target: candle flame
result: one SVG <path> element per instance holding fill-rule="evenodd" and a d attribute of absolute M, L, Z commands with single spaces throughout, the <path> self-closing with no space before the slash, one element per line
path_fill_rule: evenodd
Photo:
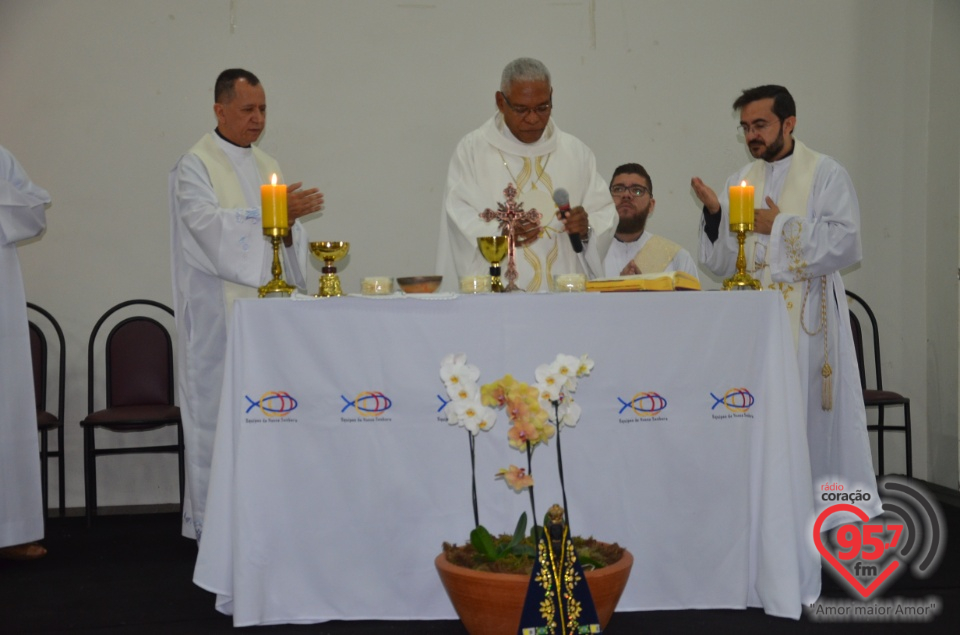
<path fill-rule="evenodd" d="M 277 183 L 277 177 L 276 173 L 273 173 L 271 179 L 271 185 L 275 186 Z"/>
<path fill-rule="evenodd" d="M 741 187 L 745 187 L 747 185 L 745 180 L 744 179 L 741 183 Z"/>

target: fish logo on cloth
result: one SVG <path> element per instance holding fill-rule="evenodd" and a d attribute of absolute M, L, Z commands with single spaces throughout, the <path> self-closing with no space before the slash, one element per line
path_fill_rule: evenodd
<path fill-rule="evenodd" d="M 261 396 L 259 400 L 255 400 L 248 396 L 244 396 L 249 404 L 245 414 L 249 414 L 252 409 L 259 408 L 264 416 L 273 418 L 280 417 L 288 414 L 297 408 L 298 404 L 297 400 L 288 393 L 284 391 L 268 391 Z"/>
<path fill-rule="evenodd" d="M 718 405 L 723 405 L 728 411 L 736 413 L 745 413 L 754 405 L 755 399 L 751 392 L 747 388 L 741 387 L 728 389 L 720 398 L 712 392 L 710 395 L 715 401 L 711 408 L 713 411 Z"/>
<path fill-rule="evenodd" d="M 392 404 L 392 400 L 381 392 L 377 391 L 366 391 L 358 394 L 352 401 L 342 394 L 341 399 L 346 403 L 340 412 L 343 413 L 349 408 L 354 408 L 361 416 L 368 417 L 374 417 L 385 412 L 391 408 Z"/>
<path fill-rule="evenodd" d="M 628 401 L 618 397 L 618 400 L 622 406 L 617 414 L 622 414 L 628 408 L 641 417 L 651 417 L 660 414 L 667 406 L 667 400 L 662 396 L 655 392 L 638 392 Z"/>

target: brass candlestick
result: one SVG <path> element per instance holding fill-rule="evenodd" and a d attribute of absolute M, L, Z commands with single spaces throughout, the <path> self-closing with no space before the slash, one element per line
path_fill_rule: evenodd
<path fill-rule="evenodd" d="M 754 226 L 752 222 L 749 223 L 730 223 L 730 230 L 737 233 L 738 245 L 738 254 L 736 262 L 737 272 L 731 277 L 725 280 L 722 286 L 723 290 L 760 290 L 762 287 L 761 283 L 746 272 L 745 240 L 747 231 L 753 231 Z"/>
<path fill-rule="evenodd" d="M 501 278 L 501 262 L 507 254 L 508 248 L 508 236 L 488 236 L 486 237 L 477 237 L 477 243 L 482 255 L 490 263 L 491 289 L 492 292 L 503 292 L 504 289 Z"/>
<path fill-rule="evenodd" d="M 337 241 L 321 241 L 309 243 L 310 249 L 314 256 L 325 261 L 319 281 L 319 290 L 315 297 L 336 297 L 343 296 L 335 262 L 346 256 L 349 250 L 349 242 Z"/>
<path fill-rule="evenodd" d="M 279 250 L 283 238 L 289 234 L 289 227 L 273 227 L 271 228 L 264 228 L 263 233 L 271 240 L 273 249 L 272 280 L 259 288 L 259 297 L 262 298 L 268 296 L 290 296 L 297 288 L 284 282 Z"/>

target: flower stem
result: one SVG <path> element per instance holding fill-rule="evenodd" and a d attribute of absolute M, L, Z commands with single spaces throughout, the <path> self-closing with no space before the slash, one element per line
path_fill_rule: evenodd
<path fill-rule="evenodd" d="M 479 520 L 476 482 L 475 467 L 475 440 L 473 435 L 468 429 L 467 433 L 469 439 L 472 477 L 472 500 L 475 523 L 475 528 L 479 527 Z"/>
<path fill-rule="evenodd" d="M 530 498 L 533 520 L 533 524 L 534 536 L 538 536 L 537 526 L 538 528 L 538 518 L 536 513 L 534 495 L 534 487 L 532 484 L 528 489 Z M 527 473 L 532 477 L 532 449 L 528 441 L 526 445 L 526 451 L 528 463 Z"/>
<path fill-rule="evenodd" d="M 556 444 L 557 450 L 557 457 L 559 476 L 561 487 L 565 521 L 569 528 L 569 517 L 564 478 L 561 447 L 561 429 L 559 413 L 559 402 L 553 402 L 557 424 Z"/>

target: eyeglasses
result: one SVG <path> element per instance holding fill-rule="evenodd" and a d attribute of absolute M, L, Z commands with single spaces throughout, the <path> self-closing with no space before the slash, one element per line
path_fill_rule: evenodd
<path fill-rule="evenodd" d="M 620 197 L 624 195 L 628 192 L 633 196 L 639 198 L 648 193 L 648 189 L 646 187 L 637 185 L 632 186 L 618 185 L 620 184 L 610 187 L 611 195 Z"/>
<path fill-rule="evenodd" d="M 504 93 L 500 92 L 500 94 L 510 109 L 520 117 L 525 117 L 532 112 L 541 117 L 548 114 L 552 108 L 552 99 L 546 103 L 534 107 L 516 106 L 511 103 Z"/>
<path fill-rule="evenodd" d="M 747 135 L 751 134 L 751 131 L 761 134 L 768 128 L 779 122 L 779 120 L 772 122 L 768 122 L 764 120 L 759 120 L 752 124 L 745 123 L 737 126 L 738 132 Z"/>

